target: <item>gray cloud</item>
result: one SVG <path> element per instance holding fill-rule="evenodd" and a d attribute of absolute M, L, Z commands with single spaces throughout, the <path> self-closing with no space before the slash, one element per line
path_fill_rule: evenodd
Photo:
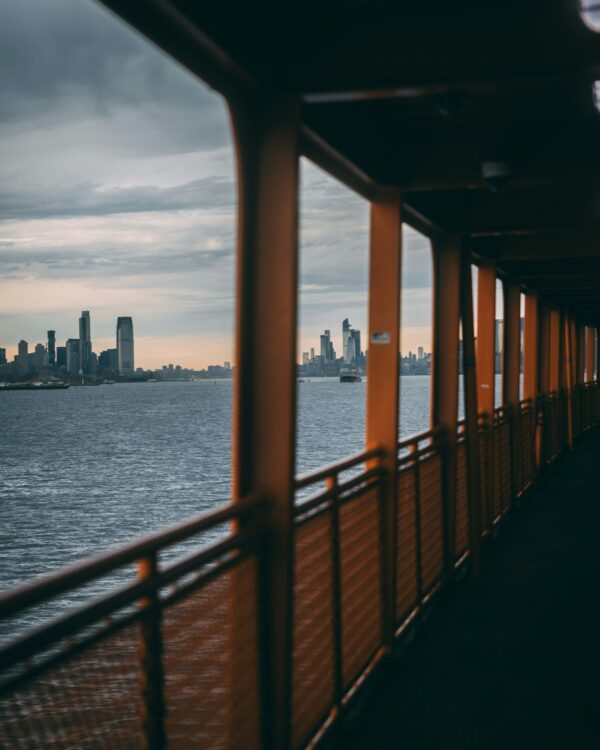
<path fill-rule="evenodd" d="M 0 187 L 0 220 L 15 219 L 31 219 L 88 216 L 103 216 L 112 214 L 199 209 L 227 208 L 233 210 L 235 199 L 235 186 L 232 180 L 216 176 L 209 176 L 174 187 L 163 188 L 154 186 L 116 187 L 108 188 L 91 183 L 61 186 L 50 189 L 37 185 L 25 188 L 5 186 Z"/>

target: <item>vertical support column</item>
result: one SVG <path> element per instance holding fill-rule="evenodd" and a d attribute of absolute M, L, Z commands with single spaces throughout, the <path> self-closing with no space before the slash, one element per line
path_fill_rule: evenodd
<path fill-rule="evenodd" d="M 399 353 L 402 235 L 400 190 L 391 189 L 383 192 L 372 202 L 371 215 L 369 291 L 369 333 L 366 440 L 368 448 L 378 446 L 383 449 L 385 538 L 386 583 L 384 608 L 385 640 L 391 646 L 395 625 L 395 605 L 397 474 L 399 394 Z"/>
<path fill-rule="evenodd" d="M 466 461 L 469 511 L 469 534 L 470 572 L 472 582 L 478 586 L 481 582 L 481 532 L 482 528 L 481 509 L 480 459 L 479 454 L 476 364 L 474 333 L 471 264 L 470 254 L 466 250 L 463 242 L 463 250 L 461 260 L 461 314 L 463 338 L 463 362 L 465 419 Z"/>
<path fill-rule="evenodd" d="M 520 287 L 512 283 L 505 286 L 504 344 L 503 348 L 504 364 L 503 368 L 504 394 L 504 402 L 509 405 L 510 412 L 511 460 L 511 470 L 512 496 L 513 500 L 521 489 L 519 485 L 519 467 L 521 462 L 520 439 L 520 410 L 519 387 L 520 363 Z"/>
<path fill-rule="evenodd" d="M 565 314 L 563 318 L 564 360 L 564 373 L 567 403 L 567 437 L 569 448 L 573 450 L 574 432 L 573 393 L 575 367 L 574 354 L 575 327 L 570 315 Z"/>
<path fill-rule="evenodd" d="M 480 458 L 485 469 L 485 500 L 484 523 L 487 529 L 491 530 L 493 522 L 493 482 L 494 448 L 495 370 L 495 325 L 496 303 L 496 267 L 494 261 L 484 261 L 478 268 L 478 302 L 477 371 L 478 412 L 487 415 L 485 442 L 485 455 Z"/>
<path fill-rule="evenodd" d="M 535 293 L 529 292 L 525 294 L 525 313 L 524 328 L 523 351 L 523 398 L 531 400 L 534 406 L 538 391 L 539 364 L 538 353 L 538 299 Z"/>
<path fill-rule="evenodd" d="M 593 327 L 589 326 L 586 329 L 586 351 L 585 374 L 585 382 L 592 382 L 594 375 L 594 362 L 595 332 Z"/>
<path fill-rule="evenodd" d="M 540 397 L 537 406 L 538 407 L 536 425 L 536 463 L 538 471 L 547 463 L 551 427 L 548 398 L 550 390 L 551 318 L 551 309 L 546 305 L 541 305 L 539 309 L 539 346 L 538 369 L 538 393 Z"/>
<path fill-rule="evenodd" d="M 443 485 L 445 534 L 445 553 L 446 573 L 451 574 L 453 567 L 453 555 L 455 546 L 457 453 L 458 363 L 462 240 L 460 236 L 449 236 L 434 243 L 434 297 L 433 304 L 434 336 L 432 371 L 432 424 L 444 430 L 446 445 Z"/>
<path fill-rule="evenodd" d="M 561 386 L 561 379 L 560 375 L 561 369 L 561 312 L 557 309 L 550 309 L 549 342 L 549 367 L 548 382 L 549 392 L 559 391 Z"/>
<path fill-rule="evenodd" d="M 586 343 L 586 329 L 584 325 L 576 322 L 576 335 L 577 339 L 576 346 L 577 353 L 576 366 L 576 373 L 575 380 L 577 384 L 581 384 L 585 383 L 585 375 L 586 353 L 585 349 Z"/>
<path fill-rule="evenodd" d="M 237 148 L 238 182 L 238 248 L 236 357 L 237 372 L 234 408 L 233 492 L 236 499 L 254 491 L 265 493 L 271 501 L 270 542 L 260 586 L 262 621 L 261 671 L 263 675 L 263 724 L 265 728 L 264 745 L 271 750 L 281 750 L 289 746 L 291 699 L 291 680 L 293 561 L 293 493 L 296 407 L 295 403 L 298 251 L 298 200 L 300 105 L 297 97 L 281 97 L 257 102 L 237 100 L 230 103 Z"/>

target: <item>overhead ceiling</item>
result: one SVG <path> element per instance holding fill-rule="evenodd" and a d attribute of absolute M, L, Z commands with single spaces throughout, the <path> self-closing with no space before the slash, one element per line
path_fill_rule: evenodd
<path fill-rule="evenodd" d="M 302 0 L 294 3 L 178 0 L 103 0 L 179 60 L 226 93 L 229 85 L 255 86 L 267 92 L 299 94 L 303 103 L 303 121 L 308 128 L 375 182 L 401 186 L 406 204 L 442 231 L 466 235 L 476 254 L 497 259 L 498 269 L 554 302 L 565 304 L 589 323 L 600 324 L 600 115 L 594 104 L 593 82 L 600 77 L 600 36 L 587 28 L 580 18 L 577 0 L 416 1 L 390 0 Z M 482 176 L 482 162 L 507 162 L 512 173 L 502 188 L 493 192 Z"/>

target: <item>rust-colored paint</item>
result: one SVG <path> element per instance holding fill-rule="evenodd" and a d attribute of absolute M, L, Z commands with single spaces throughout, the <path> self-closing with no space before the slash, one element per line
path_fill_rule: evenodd
<path fill-rule="evenodd" d="M 577 338 L 577 349 L 576 372 L 576 383 L 581 384 L 585 383 L 585 365 L 586 327 L 582 324 L 576 324 Z"/>
<path fill-rule="evenodd" d="M 432 425 L 442 427 L 447 438 L 447 447 L 443 481 L 444 493 L 444 508 L 446 520 L 446 564 L 448 573 L 452 570 L 455 541 L 456 483 L 456 444 L 458 397 L 458 352 L 460 305 L 461 265 L 462 240 L 460 236 L 449 236 L 434 243 L 434 297 L 433 312 L 434 330 L 433 334 L 432 391 Z"/>
<path fill-rule="evenodd" d="M 262 588 L 266 593 L 266 617 L 261 629 L 266 645 L 261 651 L 265 659 L 265 713 L 270 719 L 264 723 L 269 733 L 264 743 L 275 750 L 288 747 L 291 685 L 293 553 L 293 495 L 296 404 L 296 346 L 298 259 L 298 204 L 300 103 L 296 97 L 281 97 L 256 103 L 240 99 L 230 104 L 237 151 L 238 198 L 236 360 L 237 372 L 234 401 L 233 491 L 236 499 L 260 488 L 272 501 L 271 525 L 272 540 Z"/>
<path fill-rule="evenodd" d="M 496 298 L 496 269 L 494 261 L 487 261 L 478 266 L 478 298 L 477 302 L 478 314 L 476 355 L 477 359 L 478 406 L 479 412 L 493 416 L 495 397 L 495 320 Z"/>
<path fill-rule="evenodd" d="M 401 200 L 399 190 L 391 189 L 383 192 L 374 199 L 371 206 L 369 291 L 369 328 L 366 439 L 368 448 L 379 447 L 383 449 L 382 465 L 385 471 L 384 501 L 386 574 L 388 578 L 386 588 L 385 641 L 391 645 L 394 634 L 395 612 L 395 539 L 397 492 L 397 469 L 399 390 L 399 357 L 402 231 Z"/>
<path fill-rule="evenodd" d="M 573 344 L 575 337 L 575 327 L 574 322 L 570 316 L 565 314 L 563 318 L 563 323 L 562 327 L 564 342 L 564 349 L 565 355 L 564 359 L 565 385 L 567 389 L 567 432 L 569 449 L 573 449 L 574 432 L 573 425 L 573 404 L 572 391 L 574 383 L 574 374 L 575 370 L 574 365 L 573 348 Z"/>
<path fill-rule="evenodd" d="M 548 363 L 549 371 L 548 384 L 549 392 L 558 391 L 560 388 L 560 380 L 561 362 L 560 357 L 561 351 L 561 315 L 560 310 L 554 308 L 550 310 L 549 331 L 549 352 Z"/>
<path fill-rule="evenodd" d="M 539 310 L 539 323 L 538 330 L 539 334 L 538 343 L 538 393 L 546 395 L 550 392 L 550 343 L 551 321 L 551 309 L 546 305 L 540 305 Z"/>
<path fill-rule="evenodd" d="M 476 342 L 478 411 L 486 415 L 489 425 L 493 426 L 495 402 L 495 324 L 496 302 L 496 267 L 494 261 L 485 261 L 478 266 L 478 297 L 477 301 L 478 315 L 477 344 Z M 486 525 L 491 528 L 492 522 L 493 462 L 494 460 L 493 429 L 490 429 L 485 441 L 485 450 L 486 454 L 483 460 L 487 469 L 485 480 Z"/>
<path fill-rule="evenodd" d="M 535 293 L 529 292 L 525 294 L 525 311 L 523 345 L 523 398 L 535 401 L 538 391 L 538 298 Z"/>
<path fill-rule="evenodd" d="M 520 340 L 520 287 L 515 284 L 505 284 L 504 342 L 503 351 L 504 360 L 503 375 L 504 386 L 503 391 L 505 404 L 510 404 L 514 411 L 519 402 Z"/>
<path fill-rule="evenodd" d="M 586 328 L 586 350 L 585 373 L 585 382 L 592 382 L 594 377 L 594 361 L 595 339 L 595 328 L 588 326 Z"/>
<path fill-rule="evenodd" d="M 463 338 L 463 355 L 466 457 L 467 461 L 467 482 L 468 488 L 470 572 L 472 582 L 478 586 L 481 582 L 481 533 L 482 529 L 481 506 L 480 462 L 478 428 L 477 385 L 473 312 L 471 265 L 470 254 L 464 249 L 464 242 L 461 263 L 461 314 Z"/>

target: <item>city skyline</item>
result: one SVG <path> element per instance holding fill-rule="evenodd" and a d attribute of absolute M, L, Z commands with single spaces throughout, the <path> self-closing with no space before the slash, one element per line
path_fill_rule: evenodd
<path fill-rule="evenodd" d="M 233 359 L 234 324 L 236 172 L 229 118 L 223 100 L 99 6 L 83 0 L 20 0 L 19 4 L 0 0 L 4 20 L 0 30 L 0 58 L 2 62 L 0 128 L 0 344 L 12 358 L 19 338 L 38 342 L 50 319 L 59 336 L 71 331 L 71 310 L 93 309 L 94 345 L 98 351 L 113 346 L 113 310 L 126 310 L 136 321 L 136 355 L 146 368 L 162 366 L 164 350 L 184 366 L 197 367 Z M 349 318 L 357 329 L 367 332 L 368 202 L 348 190 L 303 158 L 301 164 L 300 267 L 298 350 L 301 356 L 322 329 L 321 320 Z M 423 310 L 432 303 L 427 280 L 412 272 L 402 274 L 412 315 L 403 319 L 413 348 L 429 339 L 423 332 Z M 421 239 L 407 228 L 404 251 L 407 260 Z M 334 333 L 334 346 L 342 352 L 341 337 Z"/>

